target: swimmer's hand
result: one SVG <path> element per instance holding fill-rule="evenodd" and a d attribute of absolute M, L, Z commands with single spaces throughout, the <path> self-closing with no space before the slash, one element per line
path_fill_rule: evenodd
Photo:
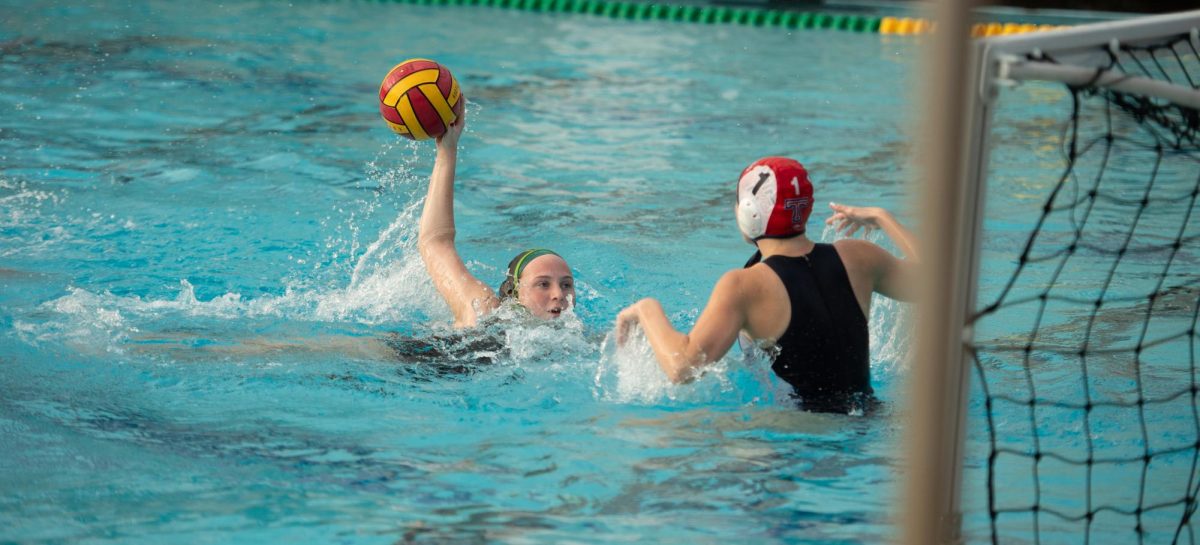
<path fill-rule="evenodd" d="M 617 316 L 616 323 L 617 342 L 618 346 L 624 346 L 628 339 L 633 328 L 639 326 L 640 318 L 638 308 L 640 301 L 621 311 Z"/>
<path fill-rule="evenodd" d="M 887 236 L 901 251 L 909 263 L 915 264 L 919 263 L 919 254 L 916 238 L 887 210 L 877 207 L 856 207 L 830 203 L 830 208 L 834 211 L 833 215 L 826 220 L 826 225 L 832 225 L 847 237 L 851 236 L 861 228 L 868 233 L 876 229 L 882 230 Z M 900 300 L 911 300 L 905 297 Z"/>
<path fill-rule="evenodd" d="M 832 203 L 828 206 L 835 212 L 824 222 L 828 225 L 833 225 L 838 232 L 846 236 L 852 236 L 860 229 L 864 229 L 864 234 L 868 234 L 881 226 L 882 221 L 891 215 L 885 209 L 877 207 L 858 207 Z"/>
<path fill-rule="evenodd" d="M 439 136 L 436 140 L 438 147 L 444 147 L 457 148 L 458 142 L 462 132 L 465 128 L 467 111 L 466 97 L 463 95 L 463 114 L 452 124 L 448 127 L 446 132 Z"/>

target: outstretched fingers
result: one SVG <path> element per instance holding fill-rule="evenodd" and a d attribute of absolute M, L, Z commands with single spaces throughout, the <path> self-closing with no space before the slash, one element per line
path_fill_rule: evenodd
<path fill-rule="evenodd" d="M 861 229 L 868 235 L 877 225 L 868 208 L 848 206 L 830 202 L 829 206 L 834 212 L 826 221 L 826 225 L 833 225 L 835 230 L 847 237 L 852 236 Z"/>

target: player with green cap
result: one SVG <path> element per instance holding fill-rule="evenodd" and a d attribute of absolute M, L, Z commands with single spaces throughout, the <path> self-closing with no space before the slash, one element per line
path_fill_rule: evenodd
<path fill-rule="evenodd" d="M 471 327 L 498 308 L 503 300 L 514 300 L 536 317 L 547 319 L 559 318 L 572 304 L 575 296 L 574 278 L 565 260 L 555 252 L 541 248 L 522 251 L 509 264 L 507 274 L 498 294 L 468 271 L 455 246 L 456 233 L 453 210 L 454 189 L 458 142 L 467 121 L 465 113 L 437 141 L 437 153 L 419 226 L 418 243 L 419 252 L 436 288 L 453 312 L 456 327 Z"/>

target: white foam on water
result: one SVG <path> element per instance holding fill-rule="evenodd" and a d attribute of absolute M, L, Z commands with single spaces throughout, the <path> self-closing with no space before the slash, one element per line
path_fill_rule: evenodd
<path fill-rule="evenodd" d="M 414 168 L 422 149 L 417 142 L 397 139 L 395 143 L 384 146 L 375 159 L 366 165 L 368 179 L 379 185 L 372 199 L 359 202 L 359 207 L 349 213 L 345 220 L 343 237 L 327 241 L 326 246 L 334 250 L 336 258 L 342 252 L 353 264 L 349 271 L 349 283 L 344 287 L 329 289 L 316 294 L 316 305 L 310 318 L 327 321 L 353 321 L 371 324 L 410 321 L 415 317 L 424 320 L 451 320 L 453 315 L 436 290 L 425 269 L 417 248 L 418 225 L 427 186 L 427 175 L 416 173 Z M 383 212 L 397 197 L 404 203 L 395 218 L 369 242 L 363 243 L 359 225 L 364 219 Z M 382 167 L 385 161 L 400 166 Z"/>
<path fill-rule="evenodd" d="M 284 294 L 247 297 L 231 291 L 206 300 L 198 299 L 195 287 L 186 277 L 179 281 L 177 296 L 167 299 L 147 299 L 70 287 L 67 294 L 39 306 L 39 317 L 13 325 L 29 341 L 63 340 L 74 343 L 78 340 L 115 349 L 141 326 L 152 330 L 161 318 L 206 318 L 233 323 L 250 318 L 273 317 L 296 321 L 351 322 L 368 325 L 452 320 L 451 313 L 428 277 L 416 246 L 418 220 L 423 202 L 424 179 L 412 173 L 419 149 L 411 142 L 386 146 L 376 161 L 395 150 L 400 152 L 399 166 L 383 169 L 374 162 L 367 165 L 368 177 L 379 186 L 370 199 L 361 201 L 347 215 L 341 237 L 326 244 L 344 264 L 348 282 L 343 285 L 318 285 L 319 264 L 307 277 L 289 281 Z M 58 202 L 59 197 L 52 193 L 28 190 L 25 185 L 0 179 L 0 190 L 13 190 L 12 195 L 0 196 L 0 210 L 9 216 L 2 221 L 22 222 L 18 216 L 44 202 Z M 360 242 L 359 220 L 388 209 L 384 204 L 399 200 L 403 205 L 395 217 L 368 245 Z M 387 161 L 394 164 L 398 161 L 393 156 Z"/>
<path fill-rule="evenodd" d="M 665 401 L 689 403 L 725 402 L 735 398 L 740 404 L 755 405 L 773 405 L 790 399 L 791 387 L 776 378 L 769 366 L 769 361 L 761 351 L 752 351 L 744 353 L 734 350 L 719 360 L 704 366 L 695 380 L 684 384 L 672 383 L 660 366 L 641 328 L 634 328 L 622 346 L 617 343 L 615 331 L 609 332 L 602 342 L 600 359 L 593 376 L 593 394 L 596 398 L 614 403 L 655 405 Z"/>
<path fill-rule="evenodd" d="M 871 359 L 873 372 L 889 376 L 895 376 L 909 369 L 911 353 L 912 314 L 910 305 L 877 294 L 872 296 L 872 300 L 869 324 L 869 331 L 871 342 Z"/>
<path fill-rule="evenodd" d="M 496 310 L 496 322 L 503 325 L 498 333 L 503 335 L 510 358 L 515 365 L 524 366 L 529 364 L 561 370 L 573 369 L 595 356 L 595 347 L 587 338 L 583 324 L 573 311 L 573 307 L 564 310 L 561 316 L 550 321 L 534 317 L 524 308 L 514 303 L 506 303 Z"/>
<path fill-rule="evenodd" d="M 164 323 L 185 323 L 200 318 L 228 323 L 232 329 L 247 319 L 271 317 L 300 321 L 350 321 L 367 324 L 390 320 L 403 321 L 409 318 L 403 313 L 414 306 L 412 301 L 402 301 L 403 294 L 389 294 L 388 299 L 373 295 L 387 292 L 395 274 L 381 273 L 362 286 L 332 291 L 287 291 L 281 295 L 266 295 L 247 299 L 238 293 L 229 292 L 207 300 L 197 298 L 194 286 L 186 279 L 180 281 L 177 296 L 169 299 L 144 299 L 136 295 L 120 296 L 107 292 L 94 293 L 78 287 L 70 287 L 65 295 L 42 304 L 30 318 L 14 320 L 14 327 L 26 342 L 64 341 L 73 345 L 86 344 L 93 348 L 104 347 L 108 350 L 120 351 L 123 343 L 143 330 L 154 331 Z M 402 271 L 399 276 L 410 276 Z"/>
<path fill-rule="evenodd" d="M 13 329 L 24 342 L 35 345 L 45 342 L 64 342 L 89 351 L 119 351 L 116 344 L 137 330 L 130 325 L 114 297 L 94 294 L 82 289 L 70 287 L 67 295 L 40 305 L 34 322 L 18 318 L 13 320 Z M 45 315 L 56 315 L 60 319 L 44 319 Z"/>
<path fill-rule="evenodd" d="M 594 395 L 600 399 L 621 403 L 633 403 L 652 404 L 664 399 L 675 399 L 679 388 L 670 381 L 657 362 L 652 348 L 639 327 L 634 329 L 624 344 L 617 343 L 615 332 L 610 332 L 604 339 L 601 349 L 601 357 L 594 376 Z"/>
<path fill-rule="evenodd" d="M 59 193 L 29 188 L 27 183 L 23 181 L 19 182 L 0 178 L 0 190 L 8 194 L 0 195 L 0 206 L 5 212 L 4 219 L 18 217 L 23 213 L 46 202 L 57 204 L 61 202 L 62 197 Z"/>
<path fill-rule="evenodd" d="M 452 319 L 449 308 L 441 298 L 429 277 L 416 245 L 419 216 L 423 201 L 418 199 L 404 208 L 393 222 L 372 242 L 368 244 L 356 261 L 347 287 L 326 291 L 318 296 L 313 318 L 328 321 L 353 320 L 370 323 L 403 321 L 416 313 L 423 313 L 434 319 Z"/>
<path fill-rule="evenodd" d="M 42 209 L 46 206 L 57 206 L 64 198 L 65 191 L 49 191 L 30 188 L 27 182 L 0 178 L 0 227 L 16 230 L 28 229 L 36 224 L 42 217 Z M 35 254 L 42 253 L 71 238 L 70 232 L 62 226 L 54 225 L 36 233 L 23 233 L 16 239 L 11 240 L 0 253 L 0 257 L 18 254 Z"/>

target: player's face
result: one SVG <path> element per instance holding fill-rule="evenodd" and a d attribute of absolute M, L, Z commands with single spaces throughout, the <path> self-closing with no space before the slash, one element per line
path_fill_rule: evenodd
<path fill-rule="evenodd" d="M 518 289 L 518 301 L 536 316 L 545 319 L 554 319 L 560 317 L 563 311 L 570 307 L 575 297 L 574 280 L 569 267 L 561 257 L 547 254 L 537 257 L 526 265 L 521 274 L 520 285 Z"/>

